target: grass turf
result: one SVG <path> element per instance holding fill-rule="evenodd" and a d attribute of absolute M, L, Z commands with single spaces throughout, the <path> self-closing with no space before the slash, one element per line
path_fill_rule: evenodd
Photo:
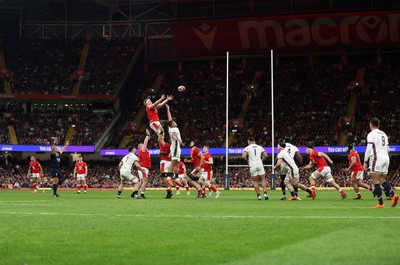
<path fill-rule="evenodd" d="M 254 191 L 223 191 L 220 198 L 196 199 L 194 195 L 187 197 L 184 192 L 170 200 L 164 200 L 165 193 L 160 191 L 146 191 L 147 200 L 134 200 L 129 197 L 131 191 L 124 191 L 121 200 L 115 199 L 116 191 L 90 191 L 86 194 L 77 195 L 74 191 L 59 191 L 60 198 L 51 198 L 51 192 L 33 194 L 29 191 L 15 191 L 1 190 L 0 197 L 0 264 L 22 265 L 51 264 L 218 264 L 342 264 L 400 264 L 399 242 L 400 236 L 400 208 L 390 208 L 390 201 L 385 201 L 387 209 L 371 209 L 377 202 L 368 191 L 363 191 L 364 197 L 363 201 L 342 200 L 336 191 L 318 191 L 316 201 L 306 198 L 302 191 L 303 201 L 279 201 L 280 191 L 270 191 L 270 200 L 257 201 Z M 348 191 L 349 195 L 354 196 L 354 191 Z"/>

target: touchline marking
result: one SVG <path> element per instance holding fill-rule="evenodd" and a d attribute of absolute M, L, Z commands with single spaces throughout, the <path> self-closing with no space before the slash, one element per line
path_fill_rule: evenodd
<path fill-rule="evenodd" d="M 166 215 L 154 214 L 156 215 L 148 214 L 101 214 L 79 213 L 63 213 L 35 212 L 0 212 L 0 215 L 37 215 L 60 216 L 90 216 L 113 217 L 143 217 L 176 218 L 196 218 L 233 219 L 400 219 L 400 216 L 256 216 L 252 215 L 248 216 L 230 215 L 216 216 L 208 216 L 200 215 L 202 216 L 194 215 Z"/>
<path fill-rule="evenodd" d="M 21 203 L 19 202 L 23 203 L 27 203 L 40 202 L 48 202 L 48 200 L 24 200 L 20 201 L 0 201 L 0 203 Z"/>

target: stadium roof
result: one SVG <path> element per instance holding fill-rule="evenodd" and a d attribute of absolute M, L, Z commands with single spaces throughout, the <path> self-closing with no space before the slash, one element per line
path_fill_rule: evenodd
<path fill-rule="evenodd" d="M 115 20 L 119 21 L 168 20 L 179 18 L 185 19 L 192 18 L 230 17 L 235 16 L 263 15 L 297 13 L 331 12 L 340 11 L 353 11 L 387 9 L 400 8 L 400 1 L 396 0 L 382 0 L 376 1 L 354 0 L 350 1 L 346 0 L 0 0 L 0 19 L 6 19 L 16 21 L 40 21 L 44 22 L 55 21 L 88 21 L 95 22 Z"/>

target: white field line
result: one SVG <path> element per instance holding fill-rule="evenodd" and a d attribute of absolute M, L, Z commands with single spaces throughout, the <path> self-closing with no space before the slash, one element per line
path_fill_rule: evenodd
<path fill-rule="evenodd" d="M 31 203 L 44 202 L 48 202 L 48 200 L 28 200 L 16 201 L 12 200 L 14 201 L 0 201 L 0 203 Z"/>
<path fill-rule="evenodd" d="M 153 217 L 164 218 L 203 218 L 226 219 L 400 219 L 400 216 L 257 216 L 251 215 L 247 216 L 233 215 L 178 215 L 148 214 L 101 214 L 79 213 L 62 213 L 40 212 L 0 212 L 0 215 L 35 215 L 42 216 L 40 215 L 49 216 L 85 216 L 92 217 L 90 216 L 109 217 L 148 217 L 155 218 Z"/>

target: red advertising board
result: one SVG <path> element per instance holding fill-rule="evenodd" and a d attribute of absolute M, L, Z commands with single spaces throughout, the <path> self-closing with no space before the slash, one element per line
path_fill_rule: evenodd
<path fill-rule="evenodd" d="M 400 11 L 383 11 L 379 12 L 363 12 L 341 13 L 299 15 L 222 19 L 208 20 L 178 21 L 173 23 L 173 33 L 178 56 L 195 56 L 224 55 L 228 50 L 232 54 L 252 54 L 269 53 L 270 49 L 286 53 L 309 52 L 333 50 L 386 48 L 399 47 L 400 43 Z"/>

